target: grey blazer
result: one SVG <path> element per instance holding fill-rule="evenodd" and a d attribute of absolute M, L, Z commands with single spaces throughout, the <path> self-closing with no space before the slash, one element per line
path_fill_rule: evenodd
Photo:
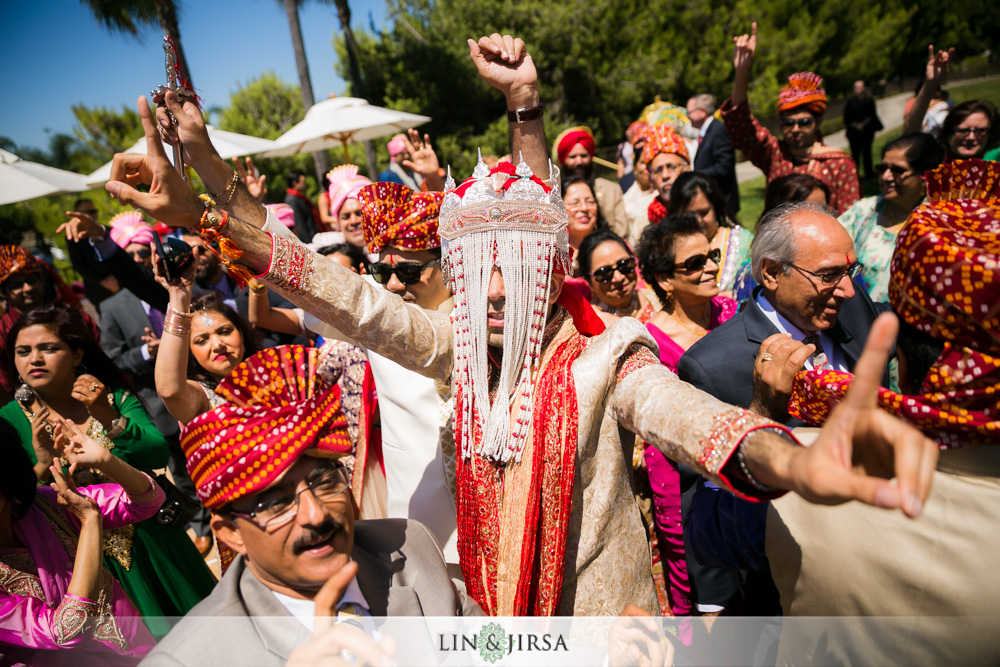
<path fill-rule="evenodd" d="M 241 557 L 237 557 L 211 595 L 190 611 L 140 664 L 147 667 L 243 665 L 284 665 L 292 651 L 309 639 L 310 633 L 249 570 Z M 356 521 L 352 558 L 358 565 L 357 581 L 373 616 L 438 616 L 485 615 L 478 604 L 458 589 L 449 577 L 440 548 L 427 528 L 419 522 L 405 519 Z M 412 656 L 411 646 L 402 649 Z"/>
<path fill-rule="evenodd" d="M 178 423 L 167 411 L 156 391 L 154 377 L 154 360 L 146 361 L 141 355 L 142 339 L 146 327 L 153 328 L 140 299 L 127 289 L 123 289 L 101 303 L 101 343 L 105 351 L 120 368 L 131 376 L 136 389 L 157 429 L 167 437 L 178 434 Z"/>

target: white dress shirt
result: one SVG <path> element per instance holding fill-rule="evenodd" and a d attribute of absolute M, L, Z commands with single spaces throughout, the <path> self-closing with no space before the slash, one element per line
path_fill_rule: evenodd
<path fill-rule="evenodd" d="M 756 303 L 764 314 L 781 333 L 790 334 L 793 339 L 800 342 L 808 336 L 779 313 L 775 309 L 761 291 L 756 298 Z M 833 369 L 841 371 L 849 371 L 844 353 L 829 335 L 827 331 L 819 331 L 819 337 L 828 363 Z M 807 370 L 813 370 L 812 358 L 808 358 L 803 367 Z"/>

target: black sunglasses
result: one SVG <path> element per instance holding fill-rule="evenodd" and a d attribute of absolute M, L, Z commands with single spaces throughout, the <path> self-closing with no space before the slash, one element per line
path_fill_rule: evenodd
<path fill-rule="evenodd" d="M 394 273 L 402 284 L 409 286 L 420 282 L 422 271 L 427 268 L 441 264 L 441 259 L 435 259 L 424 264 L 408 263 L 398 264 L 394 266 L 381 262 L 367 264 L 368 273 L 381 285 L 387 285 Z"/>
<path fill-rule="evenodd" d="M 808 128 L 813 126 L 815 119 L 809 118 L 792 119 L 781 119 L 782 126 L 789 127 L 798 126 L 804 128 Z"/>
<path fill-rule="evenodd" d="M 142 248 L 144 249 L 139 249 L 131 253 L 134 256 L 136 256 L 142 259 L 146 259 L 151 257 L 151 251 L 147 248 Z"/>
<path fill-rule="evenodd" d="M 675 271 L 679 270 L 684 272 L 691 273 L 703 270 L 710 259 L 717 264 L 721 261 L 722 254 L 720 249 L 716 248 L 711 250 L 707 254 L 701 254 L 690 257 L 684 262 L 675 266 Z"/>
<path fill-rule="evenodd" d="M 616 270 L 627 277 L 635 273 L 636 261 L 634 257 L 627 257 L 621 259 L 614 264 L 603 266 L 593 271 L 590 275 L 597 283 L 607 283 L 611 281 Z"/>

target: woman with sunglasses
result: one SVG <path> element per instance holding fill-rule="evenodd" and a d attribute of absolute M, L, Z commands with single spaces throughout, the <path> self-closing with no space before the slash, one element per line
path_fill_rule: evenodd
<path fill-rule="evenodd" d="M 655 292 L 664 307 L 645 325 L 659 346 L 660 362 L 674 372 L 681 355 L 710 331 L 737 312 L 737 303 L 732 299 L 721 295 L 717 278 L 720 269 L 721 253 L 718 248 L 712 248 L 699 216 L 693 213 L 670 215 L 657 225 L 651 225 L 643 231 L 637 252 L 639 266 L 642 276 Z M 645 448 L 644 459 L 653 493 L 653 512 L 672 612 L 676 615 L 690 615 L 695 609 L 685 556 L 681 520 L 681 480 L 679 468 L 654 448 Z"/>
<path fill-rule="evenodd" d="M 880 163 L 875 166 L 881 194 L 859 200 L 838 219 L 852 237 L 857 259 L 863 266 L 861 275 L 868 292 L 874 301 L 886 301 L 888 296 L 889 266 L 898 233 L 913 210 L 925 201 L 926 185 L 922 174 L 939 166 L 944 158 L 944 152 L 940 144 L 929 134 L 914 133 L 905 135 L 885 145 Z"/>
<path fill-rule="evenodd" d="M 720 252 L 720 271 L 717 278 L 721 294 L 739 299 L 747 298 L 755 285 L 749 269 L 750 246 L 754 237 L 750 231 L 740 226 L 738 219 L 728 209 L 726 198 L 712 177 L 695 171 L 681 174 L 671 188 L 669 210 L 671 214 L 682 213 L 693 213 L 698 216 L 712 249 Z"/>
<path fill-rule="evenodd" d="M 590 301 L 601 318 L 608 323 L 620 317 L 634 317 L 644 324 L 653 316 L 653 307 L 639 288 L 635 258 L 624 239 L 607 228 L 590 234 L 581 241 L 577 258 L 580 274 L 585 278 L 590 289 Z"/>

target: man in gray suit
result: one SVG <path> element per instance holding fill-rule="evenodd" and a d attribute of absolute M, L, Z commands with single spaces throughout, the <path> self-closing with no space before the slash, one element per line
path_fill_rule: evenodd
<path fill-rule="evenodd" d="M 318 379 L 313 388 L 300 391 L 281 381 L 290 360 L 314 357 L 317 351 L 290 346 L 268 350 L 238 366 L 219 388 L 242 405 L 227 404 L 200 416 L 184 428 L 182 444 L 202 502 L 213 510 L 212 525 L 219 539 L 239 553 L 212 594 L 189 612 L 145 660 L 143 665 L 217 665 L 224 664 L 282 665 L 311 637 L 314 617 L 333 616 L 373 629 L 370 617 L 484 615 L 477 603 L 457 588 L 449 576 L 440 548 L 425 525 L 405 519 L 355 521 L 348 470 L 335 459 L 351 452 L 335 386 Z"/>

